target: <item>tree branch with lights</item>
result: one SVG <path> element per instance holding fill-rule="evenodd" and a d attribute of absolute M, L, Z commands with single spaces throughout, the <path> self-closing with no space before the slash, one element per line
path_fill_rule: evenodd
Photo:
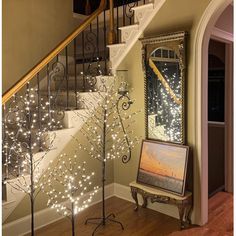
<path fill-rule="evenodd" d="M 42 161 L 51 149 L 56 136 L 54 130 L 62 127 L 59 120 L 56 119 L 55 110 L 50 109 L 51 103 L 51 98 L 43 98 L 38 95 L 38 90 L 34 88 L 30 88 L 30 84 L 28 82 L 25 95 L 15 95 L 8 105 L 3 107 L 3 157 L 3 164 L 4 170 L 3 177 L 4 183 L 10 185 L 13 191 L 20 191 L 28 195 L 30 199 L 31 211 L 31 235 L 34 236 L 34 222 L 35 200 L 42 189 L 41 179 L 43 170 L 42 165 Z"/>
<path fill-rule="evenodd" d="M 58 159 L 54 167 L 49 167 L 47 172 L 44 175 L 44 185 L 43 190 L 47 195 L 49 199 L 47 205 L 55 210 L 59 213 L 68 218 L 71 222 L 71 228 L 72 236 L 75 236 L 75 218 L 77 214 L 89 206 L 94 196 L 98 191 L 98 187 L 92 187 L 92 178 L 94 178 L 94 172 L 88 174 L 85 167 L 86 161 L 80 164 L 79 157 L 75 154 L 72 158 L 65 154 L 61 154 Z"/>
<path fill-rule="evenodd" d="M 130 98 L 129 95 L 126 82 L 121 82 L 119 89 L 115 79 L 113 82 L 109 81 L 109 86 L 104 82 L 101 86 L 96 96 L 91 95 L 91 99 L 83 100 L 85 114 L 81 115 L 81 113 L 75 111 L 78 117 L 85 122 L 80 131 L 86 140 L 86 143 L 82 143 L 78 138 L 74 137 L 77 142 L 79 149 L 84 151 L 91 157 L 101 162 L 102 170 L 102 216 L 97 218 L 91 218 L 86 220 L 86 224 L 92 221 L 97 221 L 98 225 L 94 230 L 92 235 L 94 235 L 97 230 L 100 226 L 105 225 L 107 221 L 109 221 L 120 225 L 123 230 L 124 228 L 121 222 L 114 220 L 115 215 L 112 213 L 106 216 L 105 203 L 106 161 L 122 157 L 123 163 L 127 163 L 131 157 L 131 150 L 140 139 L 137 137 L 133 137 L 132 124 L 136 121 L 132 118 L 140 112 L 139 111 L 128 114 L 127 111 L 133 103 Z M 114 79 L 114 76 L 106 80 L 110 80 Z"/>

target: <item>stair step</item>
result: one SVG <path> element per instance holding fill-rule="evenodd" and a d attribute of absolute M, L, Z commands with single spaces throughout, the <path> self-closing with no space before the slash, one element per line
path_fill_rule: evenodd
<path fill-rule="evenodd" d="M 93 87 L 91 83 L 89 83 L 89 78 L 86 76 L 81 75 L 77 75 L 76 78 L 76 83 L 75 84 L 75 77 L 76 76 L 68 76 L 68 89 L 71 90 L 75 90 L 75 85 L 76 84 L 77 84 L 77 90 L 79 90 L 79 91 L 84 89 L 87 90 L 91 90 Z M 62 77 L 58 77 L 58 78 L 54 80 L 54 89 L 57 90 L 67 90 L 67 79 Z"/>
<path fill-rule="evenodd" d="M 127 43 L 131 38 L 132 40 L 132 36 L 138 32 L 139 28 L 139 24 L 137 23 L 132 25 L 120 27 L 119 30 L 121 30 L 121 40 L 123 43 Z"/>
<path fill-rule="evenodd" d="M 99 94 L 100 93 L 91 91 L 79 92 L 76 95 L 74 91 L 68 91 L 68 109 L 71 108 L 75 109 L 76 105 L 76 96 L 77 98 L 77 105 L 78 109 L 84 109 L 84 105 L 81 98 L 86 99 L 84 100 L 92 99 L 95 97 L 99 96 Z M 65 111 L 67 108 L 67 91 L 60 91 L 57 95 L 56 103 L 55 108 L 58 109 L 63 108 L 61 109 Z M 47 91 L 41 91 L 42 95 L 40 96 L 47 96 Z M 53 93 L 50 95 L 54 96 Z M 85 96 L 90 96 L 88 97 Z"/>
<path fill-rule="evenodd" d="M 139 24 L 137 23 L 134 24 L 125 26 L 119 27 L 119 30 L 123 31 L 121 30 L 131 29 L 131 31 L 134 27 L 134 29 L 138 28 Z"/>
<path fill-rule="evenodd" d="M 77 92 L 84 91 L 94 91 L 99 90 L 99 89 L 102 84 L 102 80 L 109 84 L 112 79 L 112 76 L 99 76 L 91 77 L 84 75 L 79 75 L 76 77 L 77 81 Z M 56 90 L 56 91 L 60 90 L 61 91 L 67 91 L 67 81 L 65 77 L 62 81 L 58 76 L 58 79 L 55 79 L 53 83 L 52 89 Z M 72 91 L 73 93 L 75 90 L 75 77 L 73 76 L 69 76 L 68 79 L 68 89 Z"/>
<path fill-rule="evenodd" d="M 126 44 L 124 43 L 120 43 L 118 44 L 114 44 L 106 46 L 109 48 L 110 55 L 110 59 L 113 60 L 111 59 L 115 57 L 125 48 Z"/>
<path fill-rule="evenodd" d="M 91 68 L 93 68 L 97 66 L 97 63 L 99 63 L 101 68 L 103 71 L 104 73 L 105 65 L 105 61 L 102 56 L 99 57 L 99 62 L 97 59 L 98 57 L 96 56 L 91 59 L 91 57 L 85 55 L 85 59 L 83 61 L 82 54 L 78 54 L 77 57 L 76 61 L 74 58 L 75 57 L 68 56 L 68 74 L 70 75 L 74 75 L 75 71 L 75 64 L 76 66 L 76 72 L 79 76 L 84 69 L 84 73 L 89 73 L 88 70 L 89 65 L 91 64 Z M 65 70 L 66 60 L 66 56 L 62 55 L 60 55 L 59 60 L 59 62 L 63 64 Z M 100 55 L 105 55 L 104 54 L 104 52 L 100 52 Z M 59 74 L 60 76 L 60 73 Z"/>
<path fill-rule="evenodd" d="M 95 63 L 103 61 L 103 57 L 95 57 L 89 58 L 91 57 L 85 58 L 87 57 L 83 58 L 77 58 L 76 61 L 77 64 L 81 64 L 85 63 L 83 64 L 88 63 Z"/>
<path fill-rule="evenodd" d="M 149 3 L 145 3 L 147 4 L 132 7 L 132 10 L 135 11 L 151 10 L 154 8 L 154 4 L 151 2 Z"/>
<path fill-rule="evenodd" d="M 134 22 L 137 23 L 142 24 L 143 20 L 144 22 L 152 12 L 154 8 L 154 4 L 152 3 L 148 3 L 148 4 L 137 6 L 132 8 L 134 12 Z"/>

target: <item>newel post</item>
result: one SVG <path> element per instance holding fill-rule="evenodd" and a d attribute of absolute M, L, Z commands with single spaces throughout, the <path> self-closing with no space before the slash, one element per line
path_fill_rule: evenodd
<path fill-rule="evenodd" d="M 109 21 L 109 26 L 108 39 L 108 43 L 109 45 L 114 44 L 116 40 L 116 36 L 114 26 L 114 2 L 113 0 L 109 0 L 109 12 L 110 16 Z"/>

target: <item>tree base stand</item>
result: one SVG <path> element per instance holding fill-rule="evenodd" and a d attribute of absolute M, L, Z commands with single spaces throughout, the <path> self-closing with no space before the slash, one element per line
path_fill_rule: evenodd
<path fill-rule="evenodd" d="M 98 224 L 94 230 L 93 231 L 92 236 L 94 236 L 96 231 L 102 226 L 105 226 L 108 220 L 109 221 L 113 223 L 119 224 L 121 227 L 123 231 L 124 229 L 124 227 L 122 223 L 116 220 L 114 220 L 115 216 L 116 215 L 112 213 L 110 214 L 109 215 L 105 217 L 95 218 L 89 218 L 85 221 L 85 225 L 89 223 L 94 224 Z M 94 221 L 99 221 L 97 222 L 92 222 Z"/>

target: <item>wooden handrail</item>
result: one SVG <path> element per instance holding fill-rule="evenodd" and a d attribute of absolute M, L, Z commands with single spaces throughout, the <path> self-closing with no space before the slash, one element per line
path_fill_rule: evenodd
<path fill-rule="evenodd" d="M 2 104 L 4 104 L 15 94 L 25 85 L 39 72 L 54 58 L 71 42 L 83 31 L 87 28 L 90 24 L 106 7 L 107 0 L 101 0 L 99 7 L 85 20 L 83 22 L 78 28 L 74 31 L 64 40 L 57 46 L 44 58 L 34 67 L 25 75 L 17 82 L 6 92 L 3 94 L 2 99 Z"/>

